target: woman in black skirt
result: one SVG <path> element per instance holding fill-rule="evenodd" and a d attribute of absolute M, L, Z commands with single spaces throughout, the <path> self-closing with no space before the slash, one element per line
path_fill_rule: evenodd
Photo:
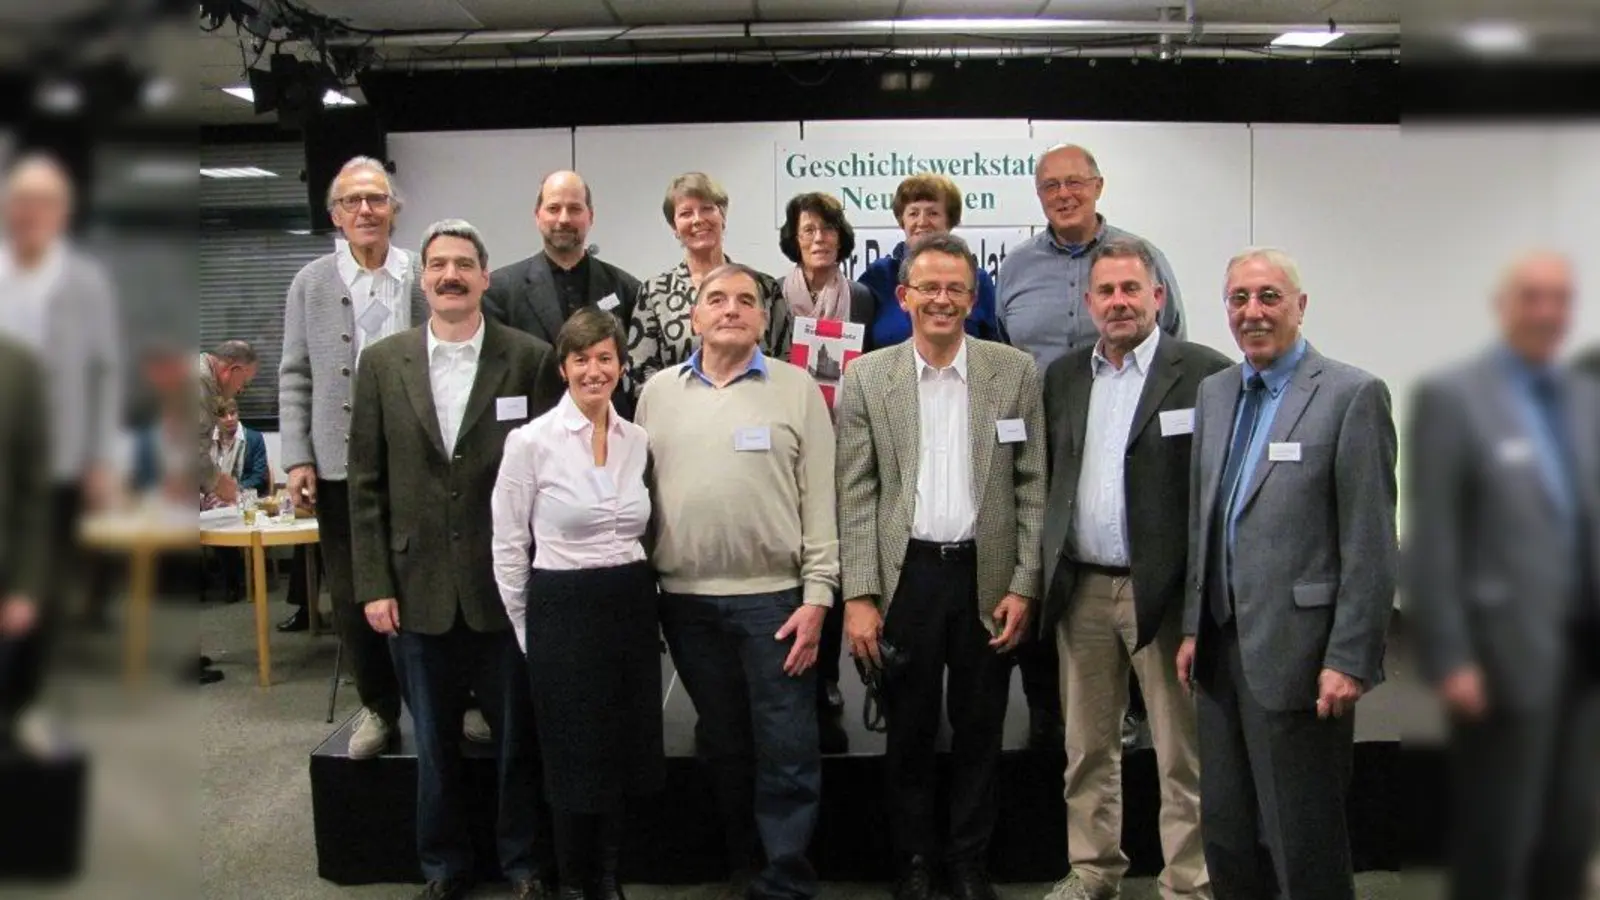
<path fill-rule="evenodd" d="M 617 416 L 610 399 L 621 377 L 625 339 L 620 323 L 608 312 L 590 306 L 576 312 L 560 331 L 555 349 L 568 390 L 554 409 L 509 434 L 493 497 L 495 570 L 501 596 L 527 658 L 547 795 L 553 811 L 562 900 L 621 900 L 617 871 L 624 799 L 661 788 L 664 767 L 656 582 L 641 542 L 652 509 L 643 479 L 648 447 L 643 429 Z"/>

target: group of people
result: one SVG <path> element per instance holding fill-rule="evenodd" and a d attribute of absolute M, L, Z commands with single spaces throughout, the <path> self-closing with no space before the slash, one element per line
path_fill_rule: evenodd
<path fill-rule="evenodd" d="M 519 897 L 616 898 L 625 805 L 662 785 L 660 635 L 696 710 L 696 750 L 708 766 L 727 840 L 731 897 L 808 898 L 819 890 L 808 855 L 822 789 L 818 722 L 837 701 L 829 629 L 879 675 L 887 728 L 886 783 L 899 900 L 994 898 L 984 863 L 998 814 L 995 785 L 1011 668 L 1033 646 L 1063 721 L 1069 874 L 1051 900 L 1113 899 L 1129 863 L 1121 848 L 1121 724 L 1132 674 L 1145 698 L 1160 780 L 1165 897 L 1354 898 L 1346 813 L 1357 702 L 1385 679 L 1384 645 L 1400 582 L 1395 427 L 1384 381 L 1323 354 L 1301 333 L 1308 300 L 1295 261 L 1278 249 L 1248 248 L 1222 266 L 1222 307 L 1242 360 L 1185 340 L 1187 316 L 1165 257 L 1096 212 L 1105 179 L 1087 149 L 1061 145 L 1040 156 L 1035 181 L 1048 228 L 1009 255 L 996 285 L 957 235 L 961 197 L 947 178 L 918 175 L 901 184 L 893 205 L 908 239 L 852 284 L 839 271 L 855 237 L 836 198 L 808 193 L 789 202 L 778 242 L 796 269 L 779 279 L 730 260 L 722 249 L 729 197 L 704 173 L 674 178 L 661 207 L 685 254 L 675 268 L 643 283 L 586 251 L 596 205 L 578 173 L 556 172 L 542 183 L 535 210 L 543 251 L 493 271 L 479 231 L 455 218 L 430 225 L 414 254 L 391 243 L 403 196 L 380 161 L 353 158 L 329 185 L 328 208 L 347 245 L 305 266 L 288 290 L 279 392 L 282 447 L 292 497 L 316 508 L 336 622 L 362 700 L 348 752 L 363 759 L 393 746 L 403 697 L 418 735 L 418 850 L 427 898 L 465 897 L 475 873 L 458 741 L 469 702 L 481 708 L 499 754 L 498 862 Z M 1450 646 L 1429 669 L 1442 679 L 1475 665 L 1480 703 L 1508 667 L 1475 658 L 1486 624 L 1432 574 L 1484 554 L 1435 523 L 1416 610 Z M 796 316 L 866 324 L 868 351 L 846 366 L 833 409 L 805 370 L 784 362 Z M 1549 308 L 1530 326 L 1530 291 L 1549 307 L 1548 259 L 1516 267 L 1501 292 L 1507 355 L 1543 372 L 1553 358 L 1529 356 L 1519 328 L 1556 335 Z M 1576 528 L 1547 543 L 1594 561 L 1600 470 L 1593 447 L 1565 459 Z M 1565 645 L 1542 632 L 1516 647 L 1545 654 L 1565 701 L 1595 704 L 1595 679 L 1550 652 Z M 231 344 L 202 367 L 221 396 L 253 374 L 254 358 Z M 942 711 L 951 723 L 949 809 L 939 810 L 935 743 Z M 1468 461 L 1418 480 L 1454 500 L 1479 470 Z M 1600 619 L 1593 579 L 1571 579 L 1573 621 Z M 1593 822 L 1562 806 L 1562 847 L 1593 839 Z M 1478 762 L 1550 748 L 1531 734 L 1515 748 L 1489 740 Z M 1497 847 L 1507 878 L 1531 877 L 1525 858 Z M 1499 601 L 1529 582 L 1517 571 L 1495 581 Z M 1508 820 L 1484 818 L 1467 838 L 1504 833 Z"/>

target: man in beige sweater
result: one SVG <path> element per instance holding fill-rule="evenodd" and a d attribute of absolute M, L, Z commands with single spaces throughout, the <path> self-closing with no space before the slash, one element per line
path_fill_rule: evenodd
<path fill-rule="evenodd" d="M 766 868 L 740 889 L 741 896 L 790 900 L 817 896 L 817 880 L 806 853 L 816 823 L 821 783 L 814 684 L 819 634 L 839 577 L 834 475 L 834 430 L 821 393 L 804 370 L 761 354 L 757 344 L 767 325 L 756 274 L 744 266 L 729 263 L 709 273 L 699 286 L 690 322 L 702 345 L 685 363 L 652 376 L 640 395 L 635 421 L 647 430 L 652 460 L 653 559 L 663 591 L 661 620 L 675 665 L 697 711 L 696 739 L 713 777 L 736 882 L 742 882 L 759 858 L 751 837 L 753 823 L 765 850 Z"/>

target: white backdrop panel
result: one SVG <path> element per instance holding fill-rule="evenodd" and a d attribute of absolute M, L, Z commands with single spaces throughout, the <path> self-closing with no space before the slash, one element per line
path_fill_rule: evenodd
<path fill-rule="evenodd" d="M 679 263 L 683 252 L 661 212 L 661 203 L 670 180 L 687 171 L 703 171 L 717 180 L 730 196 L 725 246 L 728 256 L 780 278 L 791 267 L 778 248 L 771 206 L 775 188 L 773 145 L 799 139 L 799 122 L 779 123 L 639 126 L 577 128 L 575 138 L 577 166 L 594 192 L 596 212 L 595 238 L 602 258 L 645 280 Z"/>
<path fill-rule="evenodd" d="M 1577 348 L 1600 344 L 1600 252 L 1595 252 L 1600 246 L 1600 127 L 1590 125 L 1560 129 L 1555 133 L 1553 147 L 1555 177 L 1553 183 L 1557 245 L 1572 254 L 1578 269 L 1578 295 L 1576 331 L 1570 345 Z"/>
<path fill-rule="evenodd" d="M 443 218 L 464 218 L 483 232 L 493 268 L 533 254 L 541 247 L 532 212 L 541 181 L 548 172 L 573 167 L 572 136 L 568 129 L 459 132 L 395 133 L 388 135 L 388 151 L 396 166 L 396 177 L 408 200 L 395 237 L 399 247 L 415 248 L 427 226 Z M 605 240 L 608 231 L 598 223 L 590 241 Z"/>
<path fill-rule="evenodd" d="M 1231 354 L 1233 346 L 1221 308 L 1221 276 L 1226 260 L 1250 242 L 1251 153 L 1249 128 L 1236 124 L 1062 122 L 1034 121 L 1034 140 L 1040 150 L 1059 143 L 1077 143 L 1094 153 L 1105 181 L 1098 210 L 1113 224 L 1136 233 L 1160 248 L 1172 264 L 1189 318 L 1188 338 Z M 1033 220 L 1043 224 L 1043 213 L 1035 206 Z"/>

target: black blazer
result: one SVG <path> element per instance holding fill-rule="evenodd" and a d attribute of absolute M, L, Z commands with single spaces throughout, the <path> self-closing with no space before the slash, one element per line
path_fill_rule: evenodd
<path fill-rule="evenodd" d="M 37 603 L 46 602 L 51 526 L 49 422 L 45 377 L 38 356 L 23 344 L 0 337 L 0 598 L 13 594 L 25 596 Z"/>
<path fill-rule="evenodd" d="M 452 454 L 444 448 L 430 381 L 424 325 L 379 341 L 363 353 L 357 379 L 349 451 L 349 485 L 356 598 L 359 604 L 392 597 L 398 601 L 401 629 L 437 636 L 451 630 L 459 608 L 472 631 L 495 631 L 510 628 L 493 575 L 491 498 L 508 433 L 553 407 L 562 392 L 549 343 L 487 320 L 480 360 Z M 525 397 L 527 415 L 501 419 L 498 399 Z"/>
<path fill-rule="evenodd" d="M 536 255 L 494 270 L 491 274 L 491 283 L 483 298 L 484 314 L 493 320 L 525 332 L 554 345 L 565 320 L 547 255 L 541 252 Z M 589 282 L 586 298 L 587 305 L 598 305 L 600 301 L 614 295 L 618 302 L 611 310 L 620 320 L 626 334 L 640 290 L 640 282 L 628 273 L 591 255 L 588 260 Z"/>
<path fill-rule="evenodd" d="M 1579 372 L 1593 377 L 1600 378 L 1600 345 L 1588 349 L 1578 356 L 1573 362 L 1573 367 Z"/>
<path fill-rule="evenodd" d="M 1189 540 L 1188 523 L 1191 435 L 1162 436 L 1159 412 L 1194 408 L 1201 380 L 1232 363 L 1214 349 L 1161 335 L 1135 412 L 1125 459 L 1124 483 L 1128 537 L 1137 621 L 1137 648 L 1153 640 L 1165 616 L 1182 612 Z M 1073 596 L 1079 570 L 1071 540 L 1093 378 L 1091 366 L 1094 343 L 1058 359 L 1048 368 L 1043 385 L 1050 486 L 1042 538 L 1044 602 L 1039 619 L 1041 638 L 1052 640 L 1054 626 Z"/>

